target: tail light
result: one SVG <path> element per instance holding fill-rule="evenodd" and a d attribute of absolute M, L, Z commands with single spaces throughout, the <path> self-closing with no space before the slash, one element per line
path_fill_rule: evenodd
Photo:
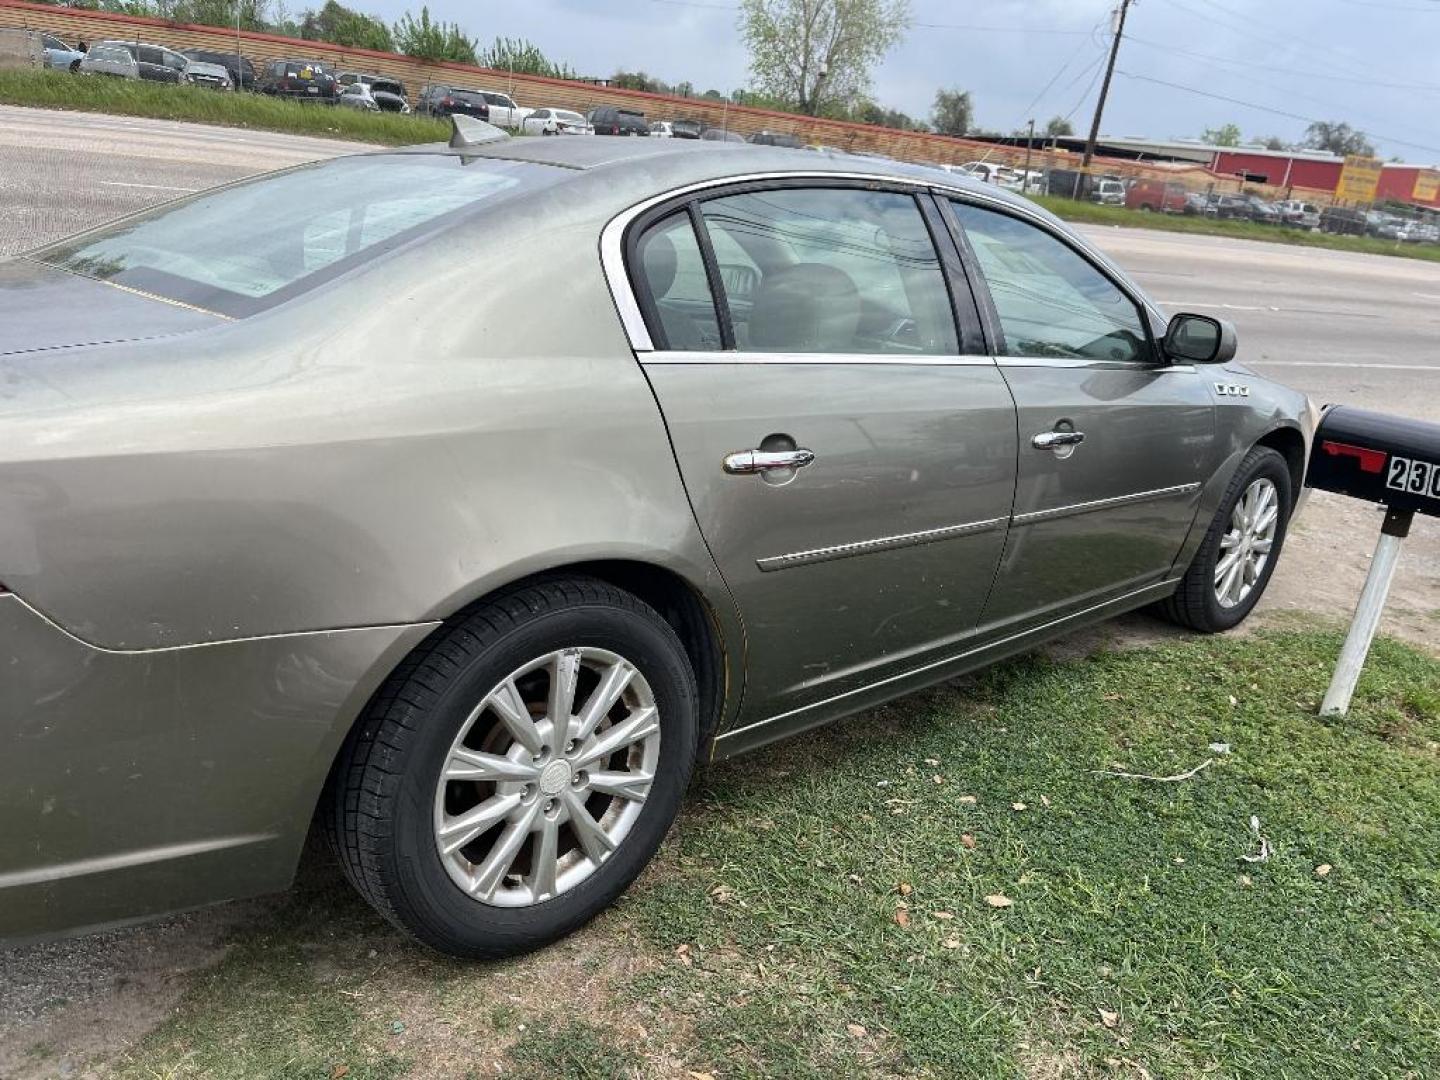
<path fill-rule="evenodd" d="M 618 124 L 614 124 L 616 125 L 612 125 L 611 135 L 620 135 L 620 128 Z"/>

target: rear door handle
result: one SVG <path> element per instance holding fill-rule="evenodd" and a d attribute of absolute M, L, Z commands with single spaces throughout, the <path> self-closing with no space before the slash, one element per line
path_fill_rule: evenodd
<path fill-rule="evenodd" d="M 810 465 L 815 459 L 815 454 L 808 449 L 798 448 L 793 450 L 777 451 L 748 450 L 729 454 L 723 460 L 724 472 L 731 474 L 755 474 L 774 469 L 798 469 Z"/>
<path fill-rule="evenodd" d="M 1084 442 L 1085 436 L 1083 432 L 1065 431 L 1049 431 L 1034 435 L 1032 441 L 1032 446 L 1039 449 L 1051 449 L 1074 446 Z"/>

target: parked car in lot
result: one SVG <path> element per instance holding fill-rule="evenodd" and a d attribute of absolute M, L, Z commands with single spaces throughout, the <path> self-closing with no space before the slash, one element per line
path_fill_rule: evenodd
<path fill-rule="evenodd" d="M 719 127 L 705 128 L 701 135 L 701 140 L 708 141 L 742 143 L 746 141 L 742 134 Z"/>
<path fill-rule="evenodd" d="M 1124 183 L 1117 179 L 1101 179 L 1094 185 L 1091 196 L 1091 201 L 1104 205 L 1124 206 L 1126 199 L 1126 188 Z"/>
<path fill-rule="evenodd" d="M 368 84 L 359 82 L 355 82 L 343 87 L 338 97 L 336 104 L 341 107 L 350 108 L 362 111 L 379 112 L 380 106 L 374 97 Z"/>
<path fill-rule="evenodd" d="M 183 80 L 198 86 L 217 90 L 228 91 L 234 88 L 228 71 L 224 66 L 192 59 L 187 59 Z"/>
<path fill-rule="evenodd" d="M 479 90 L 489 107 L 488 122 L 495 126 L 514 131 L 520 130 L 525 117 L 530 113 L 530 109 L 519 106 L 509 94 L 488 90 Z"/>
<path fill-rule="evenodd" d="M 1356 209 L 1334 206 L 1328 206 L 1320 213 L 1320 227 L 1323 232 L 1341 235 L 1363 236 L 1367 233 L 1368 222 L 1365 213 Z"/>
<path fill-rule="evenodd" d="M 1320 212 L 1318 207 L 1300 200 L 1291 199 L 1275 203 L 1282 224 L 1305 229 L 1316 229 L 1320 223 Z"/>
<path fill-rule="evenodd" d="M 1279 224 L 1282 219 L 1278 208 L 1273 204 L 1253 194 L 1248 194 L 1244 197 L 1248 210 L 1248 215 L 1251 220 L 1264 224 Z"/>
<path fill-rule="evenodd" d="M 1130 185 L 1125 194 L 1125 204 L 1127 208 L 1147 212 L 1184 213 L 1188 192 L 1180 182 L 1143 178 L 1138 178 Z"/>
<path fill-rule="evenodd" d="M 1216 200 L 1205 193 L 1194 192 L 1187 192 L 1181 211 L 1184 215 L 1195 216 L 1217 216 Z"/>
<path fill-rule="evenodd" d="M 1244 194 L 1219 194 L 1215 201 L 1216 217 L 1223 219 L 1248 219 L 1252 216 L 1249 200 Z"/>
<path fill-rule="evenodd" d="M 417 111 L 422 114 L 438 117 L 447 117 L 455 115 L 464 115 L 483 120 L 489 116 L 490 106 L 484 95 L 480 91 L 441 84 L 430 84 L 423 88 L 418 102 Z"/>
<path fill-rule="evenodd" d="M 650 132 L 644 113 L 638 110 L 607 106 L 594 107 L 587 115 L 586 119 L 597 135 L 624 136 L 648 136 Z"/>
<path fill-rule="evenodd" d="M 110 75 L 125 78 L 176 84 L 183 82 L 188 60 L 184 55 L 162 46 L 142 43 L 107 40 L 97 43 L 89 48 L 78 69 L 78 73 Z"/>
<path fill-rule="evenodd" d="M 180 51 L 188 60 L 220 65 L 227 71 L 233 87 L 246 90 L 254 90 L 256 86 L 256 71 L 250 59 L 232 52 L 193 48 Z"/>
<path fill-rule="evenodd" d="M 594 135 L 593 128 L 580 113 L 571 110 L 548 107 L 544 107 L 531 112 L 522 122 L 522 131 L 527 134 L 545 136 L 564 135 Z"/>
<path fill-rule="evenodd" d="M 652 137 L 671 138 L 698 139 L 702 137 L 702 126 L 698 121 L 682 119 L 666 121 L 655 121 L 650 124 L 650 133 Z"/>
<path fill-rule="evenodd" d="M 337 77 L 342 99 L 347 88 L 358 83 L 368 88 L 368 100 L 373 101 L 376 111 L 407 113 L 411 111 L 404 85 L 400 80 L 381 75 L 353 72 L 342 72 Z"/>
<path fill-rule="evenodd" d="M 1296 508 L 1316 414 L 1303 396 L 1238 364 L 1233 328 L 1207 315 L 1165 314 L 1122 270 L 1056 218 L 994 187 L 895 162 L 650 140 L 510 139 L 459 116 L 450 145 L 327 159 L 203 192 L 7 261 L 0 279 L 0 637 L 11 660 L 0 686 L 0 791 L 24 794 L 0 802 L 0 935 L 44 935 L 287 886 L 314 818 L 330 836 L 347 875 L 390 921 L 442 952 L 484 958 L 535 948 L 577 927 L 616 899 L 662 844 L 696 762 L 743 753 L 1147 604 L 1201 632 L 1237 626 L 1266 590 Z"/>
<path fill-rule="evenodd" d="M 332 69 L 322 62 L 302 59 L 278 59 L 265 64 L 258 83 L 259 92 L 286 99 L 333 104 L 339 95 L 338 84 Z"/>
<path fill-rule="evenodd" d="M 803 140 L 796 136 L 786 133 L 763 130 L 752 135 L 746 140 L 752 144 L 757 145 L 795 149 L 804 149 L 806 145 Z"/>
<path fill-rule="evenodd" d="M 54 70 L 77 72 L 81 61 L 85 55 L 85 51 L 71 46 L 57 36 L 42 32 L 42 45 L 45 67 Z"/>

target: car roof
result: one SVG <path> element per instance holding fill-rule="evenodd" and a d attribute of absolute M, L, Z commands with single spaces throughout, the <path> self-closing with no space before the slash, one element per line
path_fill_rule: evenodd
<path fill-rule="evenodd" d="M 600 137 L 580 139 L 509 138 L 470 149 L 456 150 L 434 144 L 389 152 L 447 152 L 469 157 L 483 157 L 528 162 L 584 171 L 600 169 L 641 173 L 650 178 L 658 192 L 672 183 L 771 172 L 813 172 L 872 176 L 879 175 L 970 190 L 1028 206 L 1034 205 L 991 186 L 935 167 L 856 155 L 834 150 L 818 151 L 719 141 Z"/>

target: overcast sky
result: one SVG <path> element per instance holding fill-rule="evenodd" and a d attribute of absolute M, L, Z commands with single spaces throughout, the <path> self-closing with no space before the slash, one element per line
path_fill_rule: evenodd
<path fill-rule="evenodd" d="M 1102 129 L 1106 135 L 1197 137 L 1204 128 L 1237 122 L 1247 137 L 1275 135 L 1290 141 L 1299 139 L 1310 118 L 1345 120 L 1367 132 L 1383 156 L 1440 164 L 1440 0 L 1135 0 Z M 938 86 L 970 90 L 980 126 L 1008 131 L 1028 120 L 1068 114 L 1078 131 L 1087 130 L 1098 88 L 1113 0 L 911 0 L 914 23 L 905 40 L 875 72 L 874 89 L 878 102 L 926 118 Z M 488 42 L 495 35 L 530 38 L 551 57 L 593 76 L 640 69 L 663 80 L 728 91 L 747 85 L 747 57 L 738 33 L 734 0 L 525 0 L 477 5 L 474 0 L 428 0 L 432 15 L 459 22 L 471 36 Z M 362 0 L 354 6 L 394 19 L 416 0 Z M 1203 98 L 1194 89 L 1234 100 Z"/>

